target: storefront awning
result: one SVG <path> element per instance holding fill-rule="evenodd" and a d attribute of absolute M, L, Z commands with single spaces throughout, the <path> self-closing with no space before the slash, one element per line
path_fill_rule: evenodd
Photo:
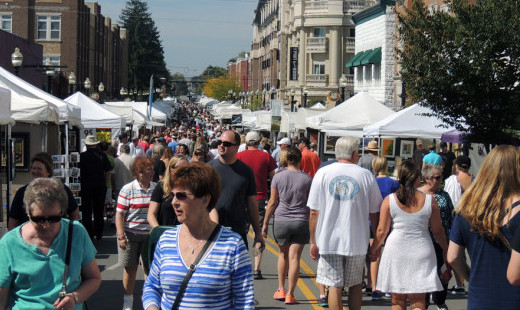
<path fill-rule="evenodd" d="M 380 47 L 369 51 L 367 55 L 360 61 L 361 65 L 370 64 L 380 64 L 381 62 L 381 57 L 382 59 L 381 52 L 382 48 Z"/>
<path fill-rule="evenodd" d="M 357 53 L 352 59 L 348 60 L 350 61 L 346 64 L 346 67 L 352 67 L 356 66 L 353 64 L 356 63 L 365 56 L 366 52 L 367 51 L 365 51 Z"/>
<path fill-rule="evenodd" d="M 369 64 L 380 64 L 381 62 L 381 47 L 379 48 L 373 49 L 357 53 L 346 65 L 346 67 L 354 67 Z"/>

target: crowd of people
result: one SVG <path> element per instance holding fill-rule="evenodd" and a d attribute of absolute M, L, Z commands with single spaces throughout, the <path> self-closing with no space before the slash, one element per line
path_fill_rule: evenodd
<path fill-rule="evenodd" d="M 513 146 L 497 146 L 487 156 L 477 176 L 470 174 L 471 159 L 464 155 L 456 156 L 441 142 L 439 154 L 434 143 L 424 149 L 420 138 L 415 141 L 416 148 L 411 160 L 402 161 L 394 177 L 389 175 L 387 157 L 380 155 L 377 141 L 370 141 L 361 156 L 359 138 L 342 136 L 335 144 L 335 160 L 321 163 L 310 137 L 282 137 L 273 142 L 258 132 L 241 133 L 212 119 L 205 109 L 189 103 L 178 115 L 178 121 L 168 128 L 140 134 L 124 133 L 106 143 L 89 136 L 85 139 L 86 150 L 80 154 L 82 204 L 78 206 L 69 188 L 53 177 L 52 160 L 47 153 L 36 154 L 31 160 L 31 182 L 16 192 L 9 216 L 9 232 L 0 241 L 0 308 L 25 309 L 47 308 L 78 309 L 100 287 L 101 277 L 95 258 L 96 244 L 102 237 L 107 205 L 116 202 L 115 223 L 119 265 L 123 267 L 123 310 L 132 309 L 138 265 L 143 264 L 146 280 L 141 296 L 144 309 L 254 309 L 254 281 L 263 279 L 261 268 L 265 239 L 272 235 L 279 248 L 277 287 L 273 287 L 273 298 L 290 305 L 299 303 L 294 294 L 300 271 L 300 261 L 306 244 L 311 258 L 317 261 L 316 279 L 320 292 L 318 305 L 341 310 L 344 291 L 348 294 L 349 309 L 361 309 L 363 291 L 374 300 L 390 295 L 393 309 L 424 309 L 432 302 L 439 310 L 447 309 L 447 294 L 465 294 L 467 281 L 468 309 L 520 309 L 520 152 Z M 153 243 L 153 258 L 142 264 L 143 255 Z M 164 228 L 154 241 L 151 236 L 159 228 Z M 247 241 L 250 230 L 253 234 L 253 245 Z M 253 262 L 248 255 L 248 248 L 253 248 Z M 456 285 L 448 288 L 453 273 Z M 80 212 L 82 225 L 77 220 Z"/>

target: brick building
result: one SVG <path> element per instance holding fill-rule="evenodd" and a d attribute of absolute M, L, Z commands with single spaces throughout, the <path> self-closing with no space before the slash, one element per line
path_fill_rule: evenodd
<path fill-rule="evenodd" d="M 228 63 L 228 72 L 230 76 L 236 79 L 237 83 L 240 87 L 241 91 L 251 91 L 250 70 L 250 64 L 251 60 L 248 54 L 246 54 L 245 57 L 236 59 L 236 61 Z"/>
<path fill-rule="evenodd" d="M 105 87 L 105 96 L 109 98 L 119 96 L 120 87 L 127 85 L 128 59 L 128 42 L 126 38 L 126 30 L 112 23 L 110 18 L 104 17 L 101 13 L 101 8 L 97 2 L 85 2 L 81 0 L 6 0 L 0 8 L 0 29 L 12 33 L 29 41 L 38 43 L 43 46 L 43 58 L 42 65 L 48 65 L 61 66 L 55 70 L 60 71 L 54 79 L 57 84 L 55 94 L 60 97 L 67 97 L 69 88 L 67 78 L 73 69 L 77 79 L 77 84 L 74 89 L 83 91 L 83 82 L 88 77 L 92 83 L 92 91 L 97 91 L 97 87 L 102 81 Z"/>

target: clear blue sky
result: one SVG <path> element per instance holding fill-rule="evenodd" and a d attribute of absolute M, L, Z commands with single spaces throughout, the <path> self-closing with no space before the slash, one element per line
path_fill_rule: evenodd
<path fill-rule="evenodd" d="M 249 52 L 252 40 L 252 23 L 258 0 L 148 0 L 149 11 L 158 29 L 164 50 L 166 64 L 171 73 L 179 72 L 188 77 L 199 75 L 208 65 L 226 67 L 228 59 L 236 57 L 242 51 Z M 118 22 L 120 13 L 127 2 L 123 0 L 98 0 L 103 15 L 111 18 L 113 23 Z"/>

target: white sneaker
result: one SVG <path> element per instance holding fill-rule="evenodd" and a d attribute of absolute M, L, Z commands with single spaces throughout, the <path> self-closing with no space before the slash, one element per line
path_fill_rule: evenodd
<path fill-rule="evenodd" d="M 123 306 L 122 310 L 133 310 L 133 296 L 129 298 L 128 299 L 125 295 L 123 302 Z"/>

